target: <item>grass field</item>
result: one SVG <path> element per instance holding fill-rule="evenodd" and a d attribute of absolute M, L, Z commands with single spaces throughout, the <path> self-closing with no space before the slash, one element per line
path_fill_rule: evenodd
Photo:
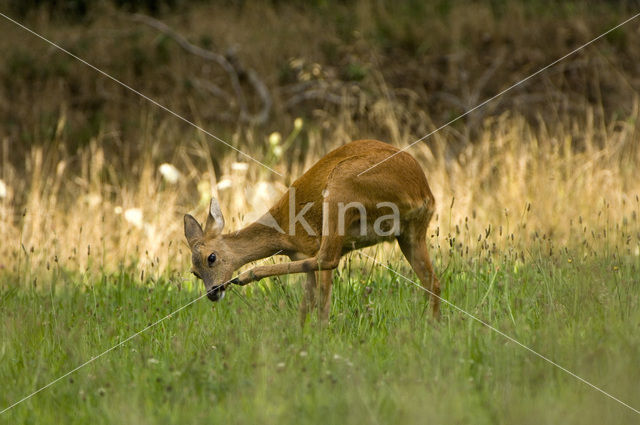
<path fill-rule="evenodd" d="M 615 424 L 638 423 L 640 404 L 640 141 L 640 28 L 636 20 L 610 33 L 520 85 L 511 86 L 637 13 L 635 1 L 406 1 L 368 0 L 278 1 L 0 1 L 1 11 L 267 166 L 260 165 L 157 107 L 4 18 L 0 19 L 0 277 L 0 412 L 61 376 L 65 377 L 0 415 L 0 424 L 92 423 L 237 423 L 247 424 L 326 423 Z M 445 301 L 440 322 L 432 321 L 424 293 L 407 279 L 416 278 L 395 245 L 382 245 L 344 258 L 335 276 L 332 315 L 326 328 L 313 319 L 299 327 L 300 275 L 271 279 L 233 290 L 217 305 L 202 297 L 204 287 L 189 274 L 190 258 L 181 222 L 185 212 L 203 219 L 212 195 L 219 200 L 231 231 L 261 214 L 292 182 L 328 151 L 355 139 L 376 138 L 403 148 L 507 88 L 504 94 L 409 149 L 424 169 L 437 204 L 428 234 Z M 617 398 L 620 403 L 500 334 L 498 330 Z M 63 376 L 101 353 L 106 353 L 70 375 Z"/>
<path fill-rule="evenodd" d="M 425 296 L 412 284 L 368 258 L 372 254 L 399 274 L 414 278 L 408 266 L 381 248 L 377 253 L 355 254 L 344 260 L 336 279 L 331 324 L 321 329 L 314 319 L 302 330 L 297 324 L 297 307 L 301 292 L 296 277 L 268 281 L 231 293 L 217 305 L 202 299 L 2 415 L 3 423 L 223 423 L 521 423 L 636 423 L 637 414 L 446 304 L 439 324 L 429 318 Z M 549 256 L 543 244 L 533 248 L 530 262 L 509 258 L 490 262 L 453 255 L 437 257 L 444 285 L 443 297 L 634 407 L 639 406 L 640 298 L 637 259 L 605 252 L 584 258 L 569 250 Z M 33 284 L 26 275 L 15 277 L 22 282 L 3 282 L 0 374 L 3 384 L 0 401 L 3 408 L 199 296 L 190 280 L 178 282 L 169 276 L 143 281 L 131 270 L 87 276 L 58 269 L 48 281 Z"/>

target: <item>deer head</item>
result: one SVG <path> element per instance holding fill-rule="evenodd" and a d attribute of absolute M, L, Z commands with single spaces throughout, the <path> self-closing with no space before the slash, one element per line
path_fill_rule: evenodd
<path fill-rule="evenodd" d="M 195 218 L 187 213 L 184 217 L 184 225 L 185 235 L 192 253 L 192 273 L 204 282 L 208 298 L 214 302 L 224 297 L 224 289 L 230 280 L 235 268 L 233 257 L 222 236 L 225 221 L 218 203 L 216 199 L 211 199 L 209 211 L 204 230 Z"/>

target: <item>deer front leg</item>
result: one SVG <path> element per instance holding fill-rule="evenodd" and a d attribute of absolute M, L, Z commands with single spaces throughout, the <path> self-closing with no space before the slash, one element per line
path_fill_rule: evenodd
<path fill-rule="evenodd" d="M 286 274 L 305 273 L 318 271 L 335 269 L 339 264 L 342 248 L 342 236 L 323 236 L 321 244 L 316 256 L 301 260 L 278 264 L 257 266 L 249 270 L 244 272 L 234 279 L 234 283 L 242 285 L 252 282 L 260 280 L 267 277 Z"/>
<path fill-rule="evenodd" d="M 330 306 L 332 278 L 332 270 L 338 266 L 341 257 L 342 245 L 342 237 L 338 236 L 329 237 L 325 236 L 322 240 L 320 248 L 316 256 L 307 259 L 278 264 L 270 265 L 258 266 L 243 273 L 234 280 L 234 283 L 242 285 L 268 277 L 272 276 L 297 273 L 313 273 L 318 270 L 318 284 L 320 292 L 318 302 L 320 320 L 324 322 L 328 321 Z"/>
<path fill-rule="evenodd" d="M 306 279 L 303 285 L 303 293 L 300 308 L 300 324 L 303 328 L 307 317 L 310 312 L 316 305 L 316 296 L 317 272 L 308 272 L 306 275 Z M 293 261 L 306 259 L 310 257 L 298 252 L 289 255 L 290 259 Z"/>
<path fill-rule="evenodd" d="M 245 285 L 252 282 L 260 280 L 267 277 L 289 274 L 314 272 L 317 270 L 331 270 L 337 267 L 339 263 L 340 257 L 339 256 L 330 260 L 324 259 L 321 260 L 316 257 L 312 257 L 308 259 L 278 264 L 259 266 L 253 268 L 240 274 L 233 282 L 240 285 Z"/>

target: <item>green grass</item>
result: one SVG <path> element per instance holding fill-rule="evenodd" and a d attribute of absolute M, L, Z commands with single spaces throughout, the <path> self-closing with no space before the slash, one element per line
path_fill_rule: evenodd
<path fill-rule="evenodd" d="M 345 261 L 336 277 L 331 322 L 323 329 L 312 319 L 303 330 L 298 326 L 299 277 L 287 277 L 240 289 L 242 296 L 232 292 L 215 306 L 204 298 L 0 416 L 0 423 L 340 423 L 488 423 L 638 423 L 640 416 L 447 305 L 443 305 L 441 322 L 433 324 L 420 291 L 383 268 L 362 263 L 356 254 Z M 541 256 L 523 263 L 508 259 L 495 262 L 454 258 L 438 265 L 444 285 L 443 297 L 635 407 L 640 409 L 640 284 L 636 257 L 608 257 L 577 260 L 565 253 L 551 257 Z M 184 281 L 180 290 L 174 278 L 141 281 L 130 271 L 93 276 L 53 271 L 48 282 L 35 282 L 29 274 L 2 276 L 0 298 L 0 410 L 197 297 L 200 292 Z M 390 267 L 413 278 L 406 263 L 393 260 Z"/>

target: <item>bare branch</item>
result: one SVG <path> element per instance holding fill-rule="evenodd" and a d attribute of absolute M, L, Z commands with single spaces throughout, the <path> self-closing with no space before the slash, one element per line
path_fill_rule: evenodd
<path fill-rule="evenodd" d="M 184 37 L 162 22 L 158 20 L 148 16 L 140 14 L 133 14 L 131 19 L 149 26 L 164 34 L 173 40 L 182 48 L 186 51 L 192 54 L 217 64 L 226 71 L 229 77 L 233 91 L 235 95 L 239 109 L 239 119 L 244 122 L 249 122 L 261 124 L 267 121 L 272 105 L 272 100 L 268 88 L 253 69 L 245 69 L 240 66 L 239 62 L 235 56 L 231 57 L 231 61 L 223 55 L 202 48 L 191 43 Z M 249 82 L 262 102 L 262 108 L 257 114 L 253 115 L 249 114 L 245 97 L 240 82 L 239 75 L 246 75 Z M 199 80 L 199 85 L 215 95 L 222 95 L 226 92 L 214 85 L 204 85 Z"/>
<path fill-rule="evenodd" d="M 231 95 L 226 91 L 217 85 L 208 81 L 196 78 L 194 78 L 189 80 L 194 86 L 198 88 L 208 92 L 212 95 L 216 97 L 222 98 L 228 105 L 232 104 L 231 100 Z"/>
<path fill-rule="evenodd" d="M 272 105 L 272 100 L 268 89 L 253 69 L 248 69 L 247 72 L 248 78 L 254 87 L 257 93 L 260 97 L 262 101 L 263 106 L 258 114 L 254 115 L 253 120 L 256 124 L 261 124 L 265 123 L 268 119 Z"/>

